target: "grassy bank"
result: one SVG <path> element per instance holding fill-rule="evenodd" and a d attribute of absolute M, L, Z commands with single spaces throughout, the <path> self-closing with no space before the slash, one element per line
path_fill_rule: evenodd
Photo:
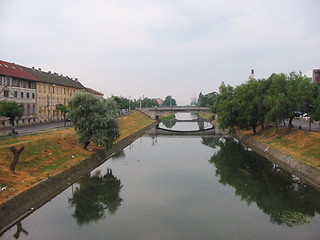
<path fill-rule="evenodd" d="M 160 114 L 159 120 L 161 121 L 170 120 L 175 118 L 175 114 L 173 113 L 169 113 L 161 115 Z"/>
<path fill-rule="evenodd" d="M 76 133 L 73 128 L 69 128 L 61 130 L 32 135 L 13 138 L 0 141 L 0 187 L 2 190 L 0 193 L 0 203 L 17 193 L 23 191 L 38 182 L 66 169 L 71 166 L 82 161 L 102 148 L 94 144 L 90 144 L 91 151 L 84 150 L 83 145 L 78 143 L 78 138 Z M 134 113 L 119 118 L 119 122 L 121 134 L 118 141 L 136 132 L 154 122 L 139 111 Z M 9 171 L 9 166 L 13 159 L 13 155 L 9 148 L 11 146 L 18 148 L 25 145 L 25 149 L 21 154 L 19 162 L 16 169 L 16 176 Z"/>
<path fill-rule="evenodd" d="M 315 167 L 320 168 L 320 132 L 307 131 L 295 129 L 288 133 L 288 128 L 280 128 L 278 132 L 274 129 L 276 128 L 272 127 L 268 129 L 261 132 L 256 135 L 251 136 L 257 140 L 270 145 L 284 152 L 289 155 L 306 163 Z M 247 131 L 241 131 L 245 134 L 251 134 L 251 132 Z"/>

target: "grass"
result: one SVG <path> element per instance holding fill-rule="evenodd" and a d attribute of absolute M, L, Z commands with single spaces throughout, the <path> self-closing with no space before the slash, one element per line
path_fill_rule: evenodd
<path fill-rule="evenodd" d="M 175 118 L 175 114 L 173 113 L 168 113 L 166 114 L 162 114 L 159 118 L 160 121 L 164 121 L 174 119 Z"/>
<path fill-rule="evenodd" d="M 304 162 L 315 167 L 320 168 L 320 132 L 307 131 L 295 129 L 288 133 L 288 128 L 279 128 L 279 131 L 277 133 L 274 127 L 270 128 L 260 132 L 256 135 L 252 135 L 252 137 L 259 141 L 263 142 L 272 146 L 286 153 L 291 156 Z M 241 131 L 246 134 L 251 134 L 251 132 L 247 131 Z"/>
<path fill-rule="evenodd" d="M 56 174 L 82 161 L 103 148 L 91 143 L 89 147 L 91 151 L 83 150 L 83 145 L 78 143 L 78 138 L 76 133 L 73 128 L 66 128 L 61 130 L 7 139 L 5 140 L 0 140 L 0 186 L 6 189 L 0 191 L 0 203 L 4 202 L 8 198 L 20 192 L 25 190 L 34 184 L 40 181 Z M 121 134 L 117 142 L 130 135 L 151 124 L 154 121 L 139 112 L 133 112 L 132 114 L 125 116 L 119 118 L 119 125 Z M 16 176 L 9 171 L 9 166 L 13 159 L 13 155 L 9 148 L 14 145 L 17 149 L 25 145 L 25 150 L 21 153 L 19 162 L 16 168 Z"/>

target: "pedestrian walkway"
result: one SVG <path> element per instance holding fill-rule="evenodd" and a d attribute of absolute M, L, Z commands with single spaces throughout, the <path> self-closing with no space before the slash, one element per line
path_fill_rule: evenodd
<path fill-rule="evenodd" d="M 17 126 L 16 125 L 15 130 L 17 133 L 16 137 L 17 136 L 22 136 L 39 133 L 58 130 L 65 127 L 63 121 L 54 121 L 56 122 L 39 123 L 27 125 Z M 0 139 L 4 139 L 12 137 L 12 128 L 10 127 L 0 128 Z M 68 122 L 67 121 L 66 126 L 66 127 L 70 127 L 72 123 Z"/>

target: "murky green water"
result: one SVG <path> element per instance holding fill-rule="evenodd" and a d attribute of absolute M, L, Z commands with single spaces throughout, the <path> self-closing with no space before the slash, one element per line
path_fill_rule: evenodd
<path fill-rule="evenodd" d="M 302 183 L 295 177 L 258 155 L 230 139 L 191 137 L 158 137 L 157 138 L 143 137 L 134 142 L 115 157 L 110 159 L 90 174 L 84 176 L 81 180 L 36 211 L 20 223 L 4 233 L 0 239 L 30 239 L 34 240 L 67 239 L 149 239 L 204 239 L 316 239 L 320 239 L 320 193 Z"/>

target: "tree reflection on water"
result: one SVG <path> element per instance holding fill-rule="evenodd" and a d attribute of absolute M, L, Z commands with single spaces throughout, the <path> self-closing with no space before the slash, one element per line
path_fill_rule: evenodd
<path fill-rule="evenodd" d="M 291 226 L 308 223 L 310 217 L 314 217 L 316 213 L 320 213 L 320 192 L 304 184 L 296 177 L 281 168 L 275 164 L 254 152 L 247 149 L 243 146 L 232 139 L 228 139 L 224 142 L 212 142 L 221 148 L 210 158 L 209 162 L 215 165 L 216 171 L 216 176 L 219 177 L 219 182 L 224 185 L 231 185 L 235 190 L 235 195 L 238 196 L 249 205 L 254 202 L 264 213 L 269 215 L 271 222 Z M 207 139 L 205 145 L 210 146 Z"/>
<path fill-rule="evenodd" d="M 113 175 L 112 170 L 108 169 L 106 174 L 102 177 L 99 170 L 92 176 L 90 174 L 85 175 L 78 181 L 79 187 L 77 187 L 72 196 L 69 200 L 69 204 L 73 207 L 75 207 L 75 211 L 72 216 L 76 218 L 78 225 L 88 224 L 93 221 L 97 221 L 105 217 L 105 211 L 107 211 L 109 215 L 114 215 L 121 204 L 123 200 L 119 196 L 121 188 L 122 188 L 121 181 Z"/>

